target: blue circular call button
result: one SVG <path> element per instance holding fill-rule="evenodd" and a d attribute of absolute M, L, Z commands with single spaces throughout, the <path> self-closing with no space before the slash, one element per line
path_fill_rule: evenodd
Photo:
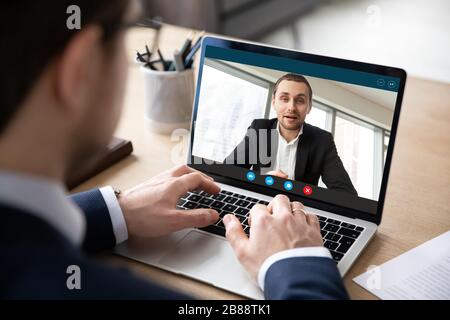
<path fill-rule="evenodd" d="M 274 184 L 274 178 L 270 176 L 268 176 L 265 178 L 265 182 L 267 186 L 268 185 L 270 186 Z"/>
<path fill-rule="evenodd" d="M 286 181 L 285 180 L 284 185 L 285 190 L 288 190 L 289 191 L 293 189 L 293 185 L 292 181 Z"/>
<path fill-rule="evenodd" d="M 250 171 L 246 174 L 247 179 L 250 181 L 251 181 L 255 180 L 256 176 L 254 172 Z"/>

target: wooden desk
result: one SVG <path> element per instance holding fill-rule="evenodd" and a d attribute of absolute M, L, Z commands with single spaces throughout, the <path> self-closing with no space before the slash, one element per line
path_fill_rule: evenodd
<path fill-rule="evenodd" d="M 362 273 L 371 265 L 379 265 L 450 229 L 450 84 L 446 84 L 409 77 L 406 89 L 387 193 L 383 219 L 377 234 L 345 277 L 345 284 L 352 299 L 375 299 L 373 295 L 353 283 L 352 278 Z M 117 130 L 117 135 L 132 140 L 135 148 L 133 155 L 80 186 L 77 191 L 85 190 L 97 186 L 110 185 L 125 189 L 143 181 L 159 172 L 175 165 L 177 161 L 172 161 L 175 147 L 179 144 L 179 140 L 172 141 L 170 137 L 149 133 L 144 127 L 143 117 L 144 113 L 142 76 L 133 61 L 136 48 L 142 49 L 145 43 L 152 43 L 152 30 L 135 29 L 129 32 L 127 43 L 129 55 L 129 77 L 124 110 L 121 122 Z M 201 298 L 216 299 L 234 299 L 240 297 L 202 283 L 127 259 L 103 253 L 101 259 L 117 265 L 127 266 L 145 278 L 151 279 Z M 168 55 L 181 45 L 188 30 L 174 27 L 167 27 L 162 30 L 161 41 L 162 52 Z M 183 161 L 185 157 L 179 157 L 179 161 Z"/>

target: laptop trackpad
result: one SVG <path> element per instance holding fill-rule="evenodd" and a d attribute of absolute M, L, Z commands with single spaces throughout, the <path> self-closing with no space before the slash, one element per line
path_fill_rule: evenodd
<path fill-rule="evenodd" d="M 195 231 L 191 231 L 178 243 L 174 250 L 165 255 L 158 263 L 165 266 L 176 272 L 188 275 L 222 288 L 233 291 L 237 290 L 242 292 L 249 290 L 254 291 L 256 287 L 236 258 L 229 243 L 224 239 Z"/>

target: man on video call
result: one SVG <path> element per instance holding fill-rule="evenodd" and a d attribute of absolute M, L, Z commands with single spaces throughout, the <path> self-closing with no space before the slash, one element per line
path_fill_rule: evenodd
<path fill-rule="evenodd" d="M 310 84 L 304 76 L 290 73 L 279 78 L 275 84 L 272 97 L 272 106 L 277 114 L 277 118 L 271 119 L 255 119 L 248 129 L 246 136 L 225 160 L 226 164 L 233 164 L 259 172 L 263 174 L 275 176 L 286 179 L 297 180 L 317 186 L 320 176 L 328 189 L 346 192 L 354 195 L 358 195 L 347 173 L 337 152 L 333 137 L 330 133 L 317 127 L 305 123 L 305 119 L 311 110 L 313 93 Z M 261 130 L 266 132 L 267 140 L 261 141 Z M 268 161 L 262 161 L 266 155 Z M 261 149 L 267 146 L 265 150 Z"/>
<path fill-rule="evenodd" d="M 0 231 L 0 299 L 188 299 L 186 295 L 147 281 L 132 273 L 90 258 L 89 253 L 102 251 L 134 237 L 155 238 L 186 228 L 207 226 L 218 221 L 218 212 L 210 208 L 179 210 L 176 206 L 181 196 L 190 190 L 202 190 L 215 195 L 221 190 L 211 177 L 185 166 L 166 171 L 131 189 L 116 192 L 109 186 L 66 196 L 67 192 L 64 182 L 71 172 L 87 166 L 110 141 L 120 117 L 128 67 L 126 44 L 126 27 L 135 24 L 138 16 L 134 1 L 120 0 L 71 0 L 49 1 L 16 0 L 3 3 L 0 36 L 4 50 L 0 50 Z M 229 214 L 224 217 L 226 236 L 238 259 L 251 278 L 261 286 L 267 299 L 344 299 L 348 297 L 337 267 L 328 250 L 324 248 L 317 216 L 305 211 L 301 202 L 292 202 L 284 195 L 277 195 L 268 206 L 256 205 L 250 211 L 252 219 L 251 236 L 247 237 L 237 217 Z M 66 27 L 67 7 L 77 4 L 82 12 L 81 29 L 70 30 Z M 73 270 L 79 270 L 79 286 L 73 287 Z"/>

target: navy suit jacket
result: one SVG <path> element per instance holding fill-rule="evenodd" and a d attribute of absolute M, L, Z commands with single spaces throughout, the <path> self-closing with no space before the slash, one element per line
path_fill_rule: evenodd
<path fill-rule="evenodd" d="M 0 204 L 0 284 L 0 299 L 189 299 L 189 297 L 143 280 L 134 275 L 125 269 L 113 268 L 90 259 L 85 253 L 95 252 L 114 247 L 115 239 L 108 209 L 99 190 L 95 189 L 71 197 L 85 213 L 87 223 L 86 236 L 82 248 L 76 247 L 58 231 L 46 222 L 28 213 L 15 208 Z M 280 261 L 272 265 L 268 270 L 265 283 L 265 296 L 269 299 L 344 299 L 348 297 L 335 264 L 330 258 L 292 258 Z M 69 276 L 66 272 L 69 265 L 78 265 L 81 271 L 81 289 L 68 290 L 66 282 Z"/>

